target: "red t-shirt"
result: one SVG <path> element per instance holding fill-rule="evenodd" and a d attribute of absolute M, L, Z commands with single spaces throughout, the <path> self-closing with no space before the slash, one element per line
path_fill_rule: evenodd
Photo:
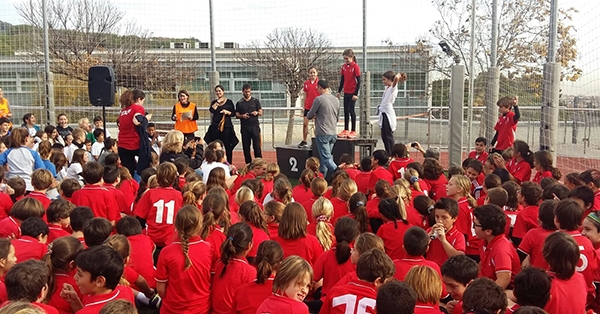
<path fill-rule="evenodd" d="M 319 314 L 353 314 L 376 313 L 375 308 L 377 293 L 376 287 L 371 283 L 361 280 L 352 281 L 345 285 L 336 286 L 332 288 L 327 296 L 323 300 L 323 305 Z"/>
<path fill-rule="evenodd" d="M 134 179 L 130 179 L 130 180 L 121 181 L 120 185 L 119 185 L 118 189 L 122 191 L 127 205 L 130 209 L 133 208 L 133 203 L 137 194 L 139 188 L 139 184 Z"/>
<path fill-rule="evenodd" d="M 262 284 L 258 284 L 255 280 L 243 285 L 236 291 L 231 308 L 231 313 L 242 314 L 255 314 L 260 305 L 272 294 L 272 290 L 274 277 L 270 277 Z"/>
<path fill-rule="evenodd" d="M 311 197 L 302 203 L 301 203 L 305 210 L 307 215 L 308 221 L 308 222 L 312 224 L 315 221 L 313 216 L 312 215 L 312 207 L 318 198 L 318 197 L 315 196 L 313 194 Z"/>
<path fill-rule="evenodd" d="M 449 258 L 441 243 L 438 238 L 429 242 L 429 249 L 426 254 L 426 258 L 440 266 Z M 466 251 L 466 242 L 464 234 L 458 231 L 454 225 L 451 229 L 446 232 L 446 239 L 457 251 L 464 252 Z M 428 234 L 431 229 L 427 230 Z"/>
<path fill-rule="evenodd" d="M 316 229 L 318 222 L 314 222 L 316 223 L 311 223 L 308 225 L 307 226 L 307 233 L 316 237 Z M 332 236 L 333 235 L 334 229 L 333 225 L 330 222 L 324 221 L 326 227 L 327 226 L 331 232 Z M 335 245 L 335 243 L 332 244 Z M 335 240 L 334 238 L 333 240 Z"/>
<path fill-rule="evenodd" d="M 551 314 L 576 313 L 586 313 L 586 294 L 582 293 L 581 292 L 586 290 L 587 286 L 584 278 L 581 274 L 576 272 L 571 278 L 564 280 L 556 278 L 553 272 L 549 271 L 548 273 L 552 278 L 552 283 L 550 293 L 550 299 L 544 309 Z"/>
<path fill-rule="evenodd" d="M 388 171 L 392 174 L 393 178 L 394 181 L 400 178 L 403 178 L 405 169 L 408 164 L 413 162 L 415 161 L 411 158 L 398 158 L 391 161 L 388 167 Z"/>
<path fill-rule="evenodd" d="M 155 271 L 153 263 L 153 254 L 155 246 L 151 239 L 146 235 L 139 234 L 126 237 L 130 243 L 131 252 L 128 265 L 143 277 L 151 288 L 156 288 Z"/>
<path fill-rule="evenodd" d="M 411 225 L 421 227 L 422 229 L 426 229 L 428 225 L 428 220 L 419 214 L 419 212 L 413 207 L 411 203 L 407 204 L 405 204 L 405 207 L 407 215 L 407 219 L 408 221 Z"/>
<path fill-rule="evenodd" d="M 6 287 L 3 281 L 5 279 L 2 277 L 0 277 L 0 304 L 4 303 L 4 302 L 8 301 Z"/>
<path fill-rule="evenodd" d="M 135 305 L 135 298 L 133 292 L 131 288 L 119 285 L 114 290 L 107 294 L 97 295 L 83 296 L 82 302 L 85 307 L 76 313 L 79 314 L 95 314 L 99 313 L 103 306 L 107 303 L 114 300 L 124 300 L 129 302 Z"/>
<path fill-rule="evenodd" d="M 473 218 L 472 209 L 468 202 L 466 198 L 463 197 L 458 200 L 459 209 L 459 213 L 455 222 L 454 225 L 462 234 L 468 235 L 472 234 L 472 226 Z"/>
<path fill-rule="evenodd" d="M 244 284 L 252 282 L 256 277 L 256 270 L 253 266 L 249 265 L 245 259 L 232 258 L 226 266 L 220 261 L 217 264 L 216 271 L 213 277 L 211 295 L 211 303 L 212 313 L 219 314 L 227 314 L 231 313 L 231 309 L 236 291 Z M 226 269 L 225 273 L 221 276 L 224 267 Z"/>
<path fill-rule="evenodd" d="M 371 192 L 373 192 L 375 188 L 377 181 L 381 179 L 386 181 L 393 185 L 394 180 L 392 175 L 388 170 L 381 166 L 377 166 L 371 173 L 371 174 L 368 187 Z"/>
<path fill-rule="evenodd" d="M 171 187 L 166 188 L 160 187 L 159 188 L 151 189 L 146 192 L 137 203 L 134 210 L 135 215 L 146 220 L 148 228 L 148 235 L 154 243 L 160 246 L 164 246 L 173 235 L 174 231 L 174 223 L 177 212 L 183 205 L 182 193 Z"/>
<path fill-rule="evenodd" d="M 263 183 L 263 188 L 262 197 L 260 200 L 260 204 L 262 204 L 266 195 L 270 194 L 273 191 L 274 187 L 274 180 L 271 180 L 267 181 L 263 178 L 259 180 Z"/>
<path fill-rule="evenodd" d="M 406 224 L 402 221 L 396 221 L 396 228 L 393 221 L 389 221 L 385 223 L 378 229 L 377 234 L 383 241 L 386 254 L 393 260 L 396 259 L 401 259 L 405 257 L 405 252 L 403 248 L 404 240 L 404 234 L 411 226 L 410 224 Z"/>
<path fill-rule="evenodd" d="M 307 236 L 302 238 L 294 239 L 286 239 L 279 237 L 279 236 L 273 239 L 280 244 L 283 250 L 284 254 L 284 258 L 293 255 L 297 255 L 303 258 L 313 266 L 316 262 L 320 255 L 323 254 L 323 249 L 320 244 L 316 237 L 309 234 Z"/>
<path fill-rule="evenodd" d="M 0 221 L 0 237 L 20 238 L 21 236 L 21 232 L 20 225 L 15 218 L 11 217 L 8 217 Z"/>
<path fill-rule="evenodd" d="M 210 269 L 214 271 L 217 262 L 220 258 L 221 254 L 221 250 L 220 249 L 223 242 L 225 241 L 226 237 L 223 231 L 217 224 L 215 227 L 204 240 L 205 241 L 211 244 L 213 252 L 213 267 Z"/>
<path fill-rule="evenodd" d="M 516 158 L 512 158 L 508 163 L 506 167 L 509 172 L 517 181 L 520 185 L 522 182 L 530 181 L 532 171 L 529 163 L 525 160 L 517 161 Z"/>
<path fill-rule="evenodd" d="M 83 188 L 73 193 L 71 201 L 75 206 L 87 206 L 91 208 L 96 217 L 102 217 L 112 221 L 117 222 L 120 218 L 119 206 L 113 194 L 109 190 L 104 187 L 96 185 L 85 185 Z"/>
<path fill-rule="evenodd" d="M 344 171 L 348 174 L 349 178 L 356 182 L 357 180 L 357 175 L 362 172 L 361 171 L 355 168 L 345 168 Z"/>
<path fill-rule="evenodd" d="M 9 195 L 0 192 L 0 221 L 8 217 L 9 215 L 13 205 L 14 205 L 12 200 Z"/>
<path fill-rule="evenodd" d="M 497 142 L 495 148 L 498 150 L 504 150 L 513 146 L 516 130 L 517 124 L 514 120 L 515 113 L 513 111 L 509 111 L 509 112 L 500 116 L 494 128 L 498 135 L 497 138 Z"/>
<path fill-rule="evenodd" d="M 444 197 L 446 197 L 447 193 L 446 191 L 447 181 L 446 177 L 444 175 L 440 175 L 439 179 L 434 180 L 424 179 L 424 180 L 428 185 L 430 189 L 428 196 L 433 199 L 432 200 L 436 201 Z"/>
<path fill-rule="evenodd" d="M 306 304 L 281 295 L 272 293 L 259 307 L 256 312 L 256 314 L 309 314 L 309 310 Z"/>
<path fill-rule="evenodd" d="M 429 304 L 428 304 L 417 302 L 416 306 L 415 304 L 414 314 L 435 314 L 442 313 L 440 310 L 439 305 Z"/>
<path fill-rule="evenodd" d="M 592 210 L 596 210 L 594 211 L 600 210 L 600 190 L 599 190 L 595 192 L 594 203 L 592 207 Z M 586 217 L 585 215 L 584 217 Z"/>
<path fill-rule="evenodd" d="M 305 187 L 305 186 L 301 184 L 299 185 L 298 185 L 292 189 L 292 193 L 294 201 L 299 203 L 301 204 L 305 202 L 310 199 L 313 195 L 313 194 L 310 188 Z"/>
<path fill-rule="evenodd" d="M 37 260 L 41 260 L 43 256 L 47 253 L 47 246 L 36 239 L 32 237 L 28 236 L 23 236 L 20 238 L 11 240 L 11 244 L 15 247 L 15 254 L 18 263 L 31 259 Z"/>
<path fill-rule="evenodd" d="M 483 152 L 479 155 L 478 156 L 476 151 L 471 151 L 468 156 L 468 158 L 472 158 L 479 161 L 483 164 L 487 161 L 488 153 L 489 152 Z"/>
<path fill-rule="evenodd" d="M 45 210 L 47 210 L 49 205 L 50 205 L 51 201 L 46 195 L 46 194 L 39 192 L 35 191 L 31 191 L 26 197 L 32 198 L 36 199 L 41 202 Z"/>
<path fill-rule="evenodd" d="M 257 177 L 256 176 L 253 172 L 249 172 L 244 175 L 241 175 L 237 177 L 234 181 L 233 187 L 231 190 L 231 191 L 234 195 L 240 187 L 243 182 L 249 179 L 254 179 Z M 263 191 L 263 195 L 269 194 Z"/>
<path fill-rule="evenodd" d="M 119 128 L 118 137 L 118 147 L 123 148 L 129 150 L 138 150 L 140 147 L 140 138 L 135 125 L 133 122 L 133 119 L 136 114 L 144 115 L 145 111 L 144 107 L 137 104 L 133 104 L 121 110 L 120 115 L 118 119 Z"/>
<path fill-rule="evenodd" d="M 477 200 L 478 200 L 483 196 L 485 196 L 485 192 L 483 192 L 483 184 L 485 180 L 485 176 L 482 171 L 476 178 L 476 179 L 471 181 L 471 195 Z"/>
<path fill-rule="evenodd" d="M 417 266 L 428 266 L 434 269 L 438 274 L 441 282 L 442 276 L 440 266 L 434 262 L 427 260 L 422 257 L 414 256 L 410 256 L 407 254 L 405 258 L 393 261 L 397 272 L 393 276 L 400 281 L 404 281 L 406 275 L 412 267 Z M 448 294 L 445 284 L 442 283 L 442 290 L 441 299 L 447 298 Z"/>
<path fill-rule="evenodd" d="M 340 218 L 346 216 L 349 212 L 348 202 L 343 200 L 338 197 L 334 197 L 330 200 L 331 202 L 334 210 L 333 215 L 331 219 L 331 223 L 335 225 L 335 222 Z"/>
<path fill-rule="evenodd" d="M 357 185 L 357 188 L 358 192 L 362 192 L 363 194 L 367 194 L 367 190 L 369 187 L 372 171 L 367 171 L 369 172 L 361 172 L 356 175 L 356 179 L 355 181 Z"/>
<path fill-rule="evenodd" d="M 480 277 L 486 277 L 495 281 L 497 279 L 496 274 L 500 272 L 511 272 L 511 279 L 510 284 L 511 286 L 515 275 L 519 273 L 521 269 L 521 263 L 518 254 L 510 241 L 502 234 L 497 236 L 490 242 L 481 246 L 480 253 L 481 260 L 480 265 Z"/>
<path fill-rule="evenodd" d="M 54 290 L 48 301 L 48 305 L 52 306 L 57 309 L 60 314 L 69 314 L 73 313 L 69 302 L 63 298 L 59 296 L 64 284 L 70 284 L 74 289 L 80 299 L 83 298 L 81 294 L 74 278 L 73 277 L 74 273 L 67 274 L 63 273 L 54 273 Z"/>
<path fill-rule="evenodd" d="M 33 305 L 41 309 L 44 313 L 49 314 L 59 314 L 59 311 L 54 307 L 43 303 L 33 302 L 32 303 Z"/>
<path fill-rule="evenodd" d="M 208 313 L 210 306 L 210 292 L 211 276 L 210 272 L 213 256 L 213 250 L 207 242 L 201 240 L 200 237 L 193 237 L 189 239 L 189 246 L 188 255 L 192 263 L 189 269 L 185 270 L 185 260 L 180 242 L 174 242 L 163 249 L 160 254 L 157 265 L 155 279 L 158 283 L 159 281 L 167 284 L 165 296 L 162 299 L 161 313 L 173 314 L 186 313 Z"/>
<path fill-rule="evenodd" d="M 348 273 L 356 271 L 356 265 L 351 263 L 351 259 L 350 258 L 345 262 L 339 265 L 336 258 L 336 249 L 334 246 L 332 249 L 323 253 L 317 260 L 314 266 L 314 281 L 317 282 L 323 278 L 322 295 L 327 295 L 328 291 L 343 277 Z"/>
<path fill-rule="evenodd" d="M 588 288 L 588 294 L 594 294 L 594 288 L 592 283 L 594 278 L 594 275 L 598 267 L 598 259 L 596 251 L 593 246 L 590 240 L 581 234 L 577 229 L 573 231 L 566 231 L 566 233 L 572 236 L 579 246 L 580 254 L 580 259 L 577 265 L 576 271 L 580 273 L 584 276 L 585 281 Z"/>
<path fill-rule="evenodd" d="M 546 237 L 556 231 L 547 230 L 540 227 L 529 230 L 527 233 L 526 233 L 519 245 L 518 250 L 528 255 L 530 259 L 530 264 L 534 267 L 545 269 L 549 267 L 543 256 L 542 251 L 543 245 Z"/>
<path fill-rule="evenodd" d="M 252 247 L 250 251 L 248 252 L 247 256 L 250 257 L 256 257 L 258 248 L 260 244 L 261 243 L 265 241 L 270 240 L 270 238 L 269 234 L 262 229 L 252 225 L 248 223 L 248 224 L 251 228 L 253 233 L 252 243 Z"/>
<path fill-rule="evenodd" d="M 553 176 L 552 172 L 547 170 L 545 171 L 537 171 L 532 180 L 532 182 L 534 182 L 540 184 L 542 179 L 548 177 L 548 178 L 552 178 Z"/>
<path fill-rule="evenodd" d="M 369 218 L 377 218 L 381 219 L 382 217 L 380 212 L 378 206 L 381 200 L 381 198 L 377 196 L 367 201 L 367 203 L 365 207 L 367 214 Z"/>
<path fill-rule="evenodd" d="M 46 243 L 51 243 L 56 239 L 65 236 L 70 236 L 71 234 L 63 229 L 59 224 L 52 224 L 48 223 L 49 231 L 48 237 Z"/>
<path fill-rule="evenodd" d="M 267 226 L 269 233 L 270 240 L 271 239 L 273 239 L 278 236 L 278 232 L 279 224 L 274 222 L 272 222 L 267 225 Z"/>
<path fill-rule="evenodd" d="M 105 184 L 104 187 L 109 190 L 114 197 L 118 204 L 120 213 L 122 213 L 130 216 L 133 215 L 130 204 L 128 206 L 127 200 L 123 192 L 115 187 L 115 186 L 107 184 Z"/>
<path fill-rule="evenodd" d="M 350 64 L 344 63 L 341 68 L 340 74 L 343 76 L 344 80 L 343 92 L 346 94 L 351 94 L 353 95 L 356 91 L 357 82 L 356 77 L 361 77 L 360 68 L 356 62 L 351 62 Z"/>
<path fill-rule="evenodd" d="M 538 215 L 538 206 L 529 205 L 525 207 L 521 211 L 517 213 L 512 235 L 513 237 L 522 239 L 526 234 L 530 230 L 538 227 L 538 221 L 537 223 Z"/>
<path fill-rule="evenodd" d="M 315 98 L 319 96 L 319 92 L 317 90 L 318 83 L 318 79 L 317 77 L 313 83 L 310 79 L 309 79 L 305 81 L 303 86 L 303 90 L 306 94 L 305 93 L 304 109 L 309 110 L 310 110 L 313 104 Z"/>

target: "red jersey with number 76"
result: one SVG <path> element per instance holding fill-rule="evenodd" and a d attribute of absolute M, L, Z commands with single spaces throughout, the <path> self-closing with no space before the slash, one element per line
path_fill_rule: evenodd
<path fill-rule="evenodd" d="M 375 313 L 375 306 L 377 294 L 375 286 L 371 283 L 360 280 L 352 281 L 345 285 L 336 286 L 331 289 L 323 302 L 323 306 L 321 308 L 320 314 L 358 314 Z"/>
<path fill-rule="evenodd" d="M 166 245 L 172 237 L 174 232 L 174 223 L 177 212 L 183 205 L 182 193 L 171 187 L 166 188 L 160 187 L 146 192 L 135 206 L 134 214 L 139 217 L 146 220 L 148 235 L 154 243 L 160 246 Z"/>

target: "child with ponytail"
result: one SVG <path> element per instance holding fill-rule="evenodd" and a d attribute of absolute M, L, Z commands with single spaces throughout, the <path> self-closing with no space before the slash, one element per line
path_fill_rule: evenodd
<path fill-rule="evenodd" d="M 81 300 L 82 296 L 78 289 L 74 278 L 75 270 L 74 262 L 77 256 L 84 248 L 80 241 L 73 237 L 68 236 L 58 238 L 48 245 L 48 252 L 43 258 L 50 271 L 50 275 L 48 285 L 48 292 L 46 296 L 46 300 L 47 304 L 57 309 L 62 314 L 66 314 L 73 313 L 70 303 L 59 295 L 65 283 L 72 285 L 75 289 L 75 291 Z"/>
<path fill-rule="evenodd" d="M 264 177 L 259 180 L 263 183 L 263 195 L 266 195 L 265 196 L 273 191 L 275 178 L 280 174 L 280 169 L 277 163 L 271 163 L 273 162 L 266 164 L 266 172 Z M 263 199 L 259 200 L 262 201 Z"/>
<path fill-rule="evenodd" d="M 263 213 L 265 220 L 267 224 L 267 229 L 271 240 L 278 236 L 279 223 L 280 223 L 283 212 L 285 208 L 285 205 L 279 202 L 271 201 L 264 205 L 264 209 Z"/>
<path fill-rule="evenodd" d="M 351 196 L 359 191 L 356 184 L 352 179 L 345 179 L 341 184 L 334 198 L 330 199 L 334 209 L 332 221 L 335 225 L 336 220 L 349 214 L 348 202 Z"/>
<path fill-rule="evenodd" d="M 253 281 L 257 273 L 256 269 L 247 262 L 246 257 L 252 248 L 253 230 L 247 223 L 237 223 L 232 226 L 227 233 L 227 237 L 221 246 L 221 258 L 217 264 L 216 271 L 213 277 L 212 283 L 211 302 L 212 313 L 219 314 L 230 314 L 233 303 L 233 299 L 236 292 L 242 285 Z"/>
<path fill-rule="evenodd" d="M 412 196 L 412 192 L 410 188 L 410 184 L 404 179 L 398 179 L 392 187 L 395 192 L 397 196 L 397 201 L 402 212 L 406 212 L 406 218 L 411 225 L 418 226 L 425 230 L 426 226 L 426 222 L 413 205 Z"/>
<path fill-rule="evenodd" d="M 347 216 L 357 221 L 358 225 L 358 229 L 360 233 L 370 232 L 371 228 L 370 226 L 368 214 L 366 210 L 366 206 L 367 200 L 366 196 L 360 192 L 353 194 L 349 201 L 349 206 L 350 214 Z"/>
<path fill-rule="evenodd" d="M 457 230 L 466 236 L 467 238 L 466 255 L 478 255 L 481 241 L 476 237 L 472 226 L 473 222 L 471 218 L 473 210 L 477 205 L 476 200 L 470 195 L 471 180 L 467 177 L 463 175 L 455 175 L 448 181 L 447 190 L 447 197 L 454 199 L 458 203 L 459 209 L 459 213 L 455 223 Z"/>
<path fill-rule="evenodd" d="M 295 201 L 293 197 L 291 184 L 287 178 L 280 178 L 275 181 L 273 191 L 264 198 L 263 204 L 272 200 L 274 200 L 283 203 L 285 206 L 291 202 Z"/>
<path fill-rule="evenodd" d="M 185 205 L 179 210 L 175 219 L 175 228 L 177 232 L 178 241 L 174 242 L 163 249 L 159 257 L 156 271 L 157 291 L 162 300 L 161 313 L 172 314 L 188 312 L 193 313 L 208 313 L 210 308 L 210 290 L 211 266 L 213 258 L 213 250 L 209 244 L 201 239 L 200 235 L 203 219 L 201 212 L 193 205 Z"/>
<path fill-rule="evenodd" d="M 311 183 L 316 177 L 315 172 L 310 169 L 304 169 L 301 174 L 299 180 L 299 184 L 293 188 L 292 193 L 293 197 L 296 202 L 303 203 L 310 199 L 313 194 L 311 190 Z"/>
<path fill-rule="evenodd" d="M 509 180 L 516 182 L 519 184 L 526 181 L 530 181 L 531 177 L 532 169 L 534 166 L 534 158 L 529 146 L 526 142 L 519 140 L 515 140 L 513 146 L 513 158 L 506 163 L 501 156 L 494 156 L 493 160 L 496 168 L 503 168 L 507 170 L 509 174 Z"/>
<path fill-rule="evenodd" d="M 283 251 L 280 245 L 276 242 L 272 240 L 268 240 L 261 243 L 258 247 L 256 259 L 257 276 L 254 281 L 244 284 L 236 291 L 231 310 L 231 313 L 242 314 L 255 314 L 258 308 L 272 293 L 273 282 L 279 266 L 283 259 Z"/>
<path fill-rule="evenodd" d="M 258 246 L 263 242 L 270 239 L 268 230 L 266 222 L 262 214 L 262 210 L 256 202 L 250 200 L 244 202 L 240 207 L 239 212 L 240 220 L 244 222 L 250 226 L 252 230 L 253 234 L 252 242 L 253 244 L 252 248 L 247 254 L 249 263 L 253 264 L 257 255 Z"/>
<path fill-rule="evenodd" d="M 202 180 L 191 182 L 185 184 L 182 189 L 183 201 L 183 205 L 191 205 L 196 206 L 200 211 L 202 208 L 202 202 L 207 190 L 206 186 Z"/>
<path fill-rule="evenodd" d="M 342 217 L 336 222 L 334 231 L 337 244 L 332 249 L 327 251 L 319 257 L 314 267 L 314 281 L 317 282 L 323 279 L 322 294 L 323 296 L 343 277 L 348 273 L 355 272 L 356 266 L 350 260 L 353 244 L 359 233 L 357 221 L 349 217 Z"/>
<path fill-rule="evenodd" d="M 203 199 L 202 208 L 203 217 L 200 235 L 203 240 L 211 244 L 214 254 L 214 263 L 220 258 L 220 248 L 225 239 L 225 235 L 229 229 L 230 223 L 230 218 L 229 213 L 226 207 L 226 201 L 222 195 L 213 194 L 209 194 Z"/>
<path fill-rule="evenodd" d="M 380 200 L 387 198 L 396 198 L 397 196 L 390 183 L 385 180 L 381 179 L 376 182 L 374 191 L 376 196 L 367 201 L 366 205 L 366 209 L 370 222 L 372 230 L 376 233 L 382 223 L 382 218 L 378 208 Z"/>
<path fill-rule="evenodd" d="M 233 202 L 230 198 L 230 208 L 229 206 L 230 211 L 234 212 L 238 212 L 240 208 L 241 204 L 247 201 L 254 201 L 255 197 L 254 193 L 249 187 L 245 186 L 241 186 L 236 193 L 232 196 L 233 200 Z"/>
<path fill-rule="evenodd" d="M 308 314 L 309 310 L 307 306 L 303 301 L 308 294 L 311 288 L 313 276 L 313 271 L 309 263 L 305 260 L 298 256 L 290 256 L 283 261 L 278 268 L 277 273 L 274 279 L 272 293 L 258 308 L 256 313 L 281 313 L 304 314 Z"/>
<path fill-rule="evenodd" d="M 417 170 L 412 168 L 406 168 L 404 172 L 404 176 L 403 177 L 409 184 L 411 192 L 412 198 L 416 197 L 420 195 L 426 195 L 421 187 L 421 182 L 419 174 Z"/>
<path fill-rule="evenodd" d="M 323 196 L 327 190 L 327 181 L 322 178 L 314 178 L 310 184 L 310 189 L 312 196 L 307 200 L 301 203 L 305 210 L 309 219 L 309 223 L 314 223 L 314 219 L 312 216 L 312 207 L 316 200 Z"/>
<path fill-rule="evenodd" d="M 381 238 L 374 234 L 370 232 L 366 232 L 358 235 L 355 240 L 353 245 L 353 249 L 351 250 L 350 261 L 353 265 L 356 265 L 360 256 L 367 252 L 371 250 L 378 250 L 382 252 L 385 252 L 384 242 Z M 334 286 L 344 285 L 351 281 L 359 280 L 355 271 L 348 273 L 339 280 Z"/>
<path fill-rule="evenodd" d="M 560 180 L 562 176 L 561 172 L 557 168 L 553 166 L 553 161 L 552 154 L 548 151 L 536 151 L 533 156 L 534 162 L 534 167 L 537 172 L 536 173 L 532 181 L 536 183 L 540 184 L 542 179 L 547 177 L 557 179 L 555 180 Z"/>
<path fill-rule="evenodd" d="M 310 157 L 306 160 L 305 165 L 305 169 L 308 169 L 313 171 L 316 177 L 324 178 L 323 174 L 319 171 L 320 165 L 321 167 L 320 160 L 316 157 Z"/>
<path fill-rule="evenodd" d="M 403 248 L 403 241 L 405 232 L 409 229 L 410 225 L 406 219 L 406 215 L 401 213 L 399 206 L 395 199 L 391 198 L 386 198 L 381 200 L 378 206 L 379 210 L 384 222 L 378 230 L 377 235 L 382 238 L 385 246 L 385 252 L 393 259 L 402 259 L 405 255 Z"/>
<path fill-rule="evenodd" d="M 321 196 L 313 205 L 312 212 L 313 219 L 316 223 L 312 223 L 307 226 L 307 230 L 308 234 L 315 236 L 321 245 L 324 251 L 330 250 L 333 242 L 333 227 L 330 221 L 333 214 L 334 210 L 333 206 L 329 200 Z"/>

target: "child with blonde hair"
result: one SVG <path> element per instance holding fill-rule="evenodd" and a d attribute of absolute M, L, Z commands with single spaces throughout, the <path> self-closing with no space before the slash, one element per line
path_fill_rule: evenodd
<path fill-rule="evenodd" d="M 324 178 L 323 174 L 319 171 L 320 165 L 320 160 L 316 157 L 310 157 L 306 160 L 305 165 L 305 169 L 309 169 L 313 171 L 317 177 Z"/>
<path fill-rule="evenodd" d="M 321 196 L 313 205 L 312 210 L 312 216 L 315 223 L 310 224 L 306 227 L 309 234 L 316 236 L 324 251 L 326 251 L 330 249 L 333 242 L 333 226 L 330 221 L 333 214 L 334 210 L 333 206 L 329 200 Z"/>
<path fill-rule="evenodd" d="M 254 201 L 255 197 L 255 196 L 252 190 L 246 186 L 241 186 L 235 194 L 234 202 L 230 202 L 230 211 L 237 212 L 238 212 L 241 205 L 242 204 L 247 201 Z"/>
<path fill-rule="evenodd" d="M 312 207 L 316 200 L 323 196 L 327 190 L 328 186 L 326 180 L 322 178 L 315 178 L 310 182 L 310 187 L 311 197 L 305 201 L 301 203 L 305 209 L 309 218 L 309 223 L 314 223 L 314 220 L 312 216 Z"/>
<path fill-rule="evenodd" d="M 459 232 L 466 235 L 467 240 L 466 255 L 479 255 L 479 249 L 481 241 L 475 237 L 474 232 L 472 229 L 472 213 L 474 208 L 477 207 L 477 201 L 470 195 L 471 184 L 471 180 L 467 177 L 463 175 L 455 175 L 448 182 L 447 189 L 447 197 L 454 199 L 458 203 L 459 209 L 459 214 L 456 220 L 455 225 Z"/>
<path fill-rule="evenodd" d="M 349 211 L 348 202 L 351 196 L 357 192 L 358 190 L 356 182 L 351 179 L 345 179 L 340 185 L 336 196 L 330 200 L 334 209 L 334 213 L 332 219 L 332 223 L 335 224 L 336 220 L 344 216 L 348 215 Z"/>
<path fill-rule="evenodd" d="M 272 295 L 265 300 L 258 308 L 257 313 L 285 313 L 306 314 L 310 313 L 307 306 L 303 301 L 311 290 L 313 275 L 313 269 L 307 261 L 298 256 L 290 256 L 283 261 L 279 267 L 273 283 Z"/>

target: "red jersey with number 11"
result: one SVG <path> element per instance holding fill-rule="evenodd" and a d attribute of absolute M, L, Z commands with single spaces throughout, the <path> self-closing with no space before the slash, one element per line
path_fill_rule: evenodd
<path fill-rule="evenodd" d="M 177 212 L 183 205 L 182 193 L 171 187 L 166 188 L 158 187 L 160 188 L 150 189 L 144 194 L 135 207 L 134 214 L 139 217 L 146 220 L 148 228 L 148 235 L 154 243 L 160 246 L 166 245 L 172 238 L 174 231 L 174 223 Z"/>

